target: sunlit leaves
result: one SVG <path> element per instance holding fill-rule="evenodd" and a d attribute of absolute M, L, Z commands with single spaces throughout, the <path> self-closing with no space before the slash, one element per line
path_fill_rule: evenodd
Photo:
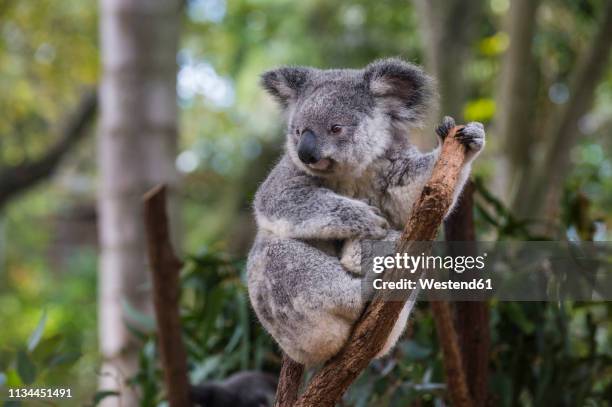
<path fill-rule="evenodd" d="M 496 105 L 494 99 L 482 98 L 484 99 L 479 99 L 468 102 L 464 108 L 464 117 L 467 122 L 473 121 L 486 122 L 490 121 L 494 117 Z"/>

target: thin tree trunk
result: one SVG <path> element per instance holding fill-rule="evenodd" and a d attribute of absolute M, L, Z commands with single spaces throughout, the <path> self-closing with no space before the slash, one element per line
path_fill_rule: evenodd
<path fill-rule="evenodd" d="M 535 94 L 536 65 L 533 56 L 532 47 L 536 26 L 536 15 L 540 0 L 515 0 L 510 3 L 510 10 L 508 14 L 507 33 L 510 39 L 509 45 L 503 60 L 500 81 L 499 94 L 497 98 L 496 133 L 501 142 L 499 146 L 501 147 L 499 165 L 496 170 L 496 194 L 505 200 L 509 200 L 520 183 L 526 169 L 531 167 L 531 158 L 530 154 L 534 144 L 533 130 Z"/>
<path fill-rule="evenodd" d="M 465 375 L 472 400 L 475 406 L 485 406 L 488 398 L 489 360 L 490 356 L 489 301 L 460 301 L 454 303 L 454 324 L 458 336 Z M 477 255 L 476 236 L 473 214 L 473 195 L 475 188 L 473 183 L 469 181 L 464 188 L 457 206 L 449 217 L 445 221 L 445 237 L 447 242 L 462 242 L 460 248 L 452 243 L 449 244 L 449 254 L 454 256 L 459 255 Z"/>
<path fill-rule="evenodd" d="M 598 30 L 590 44 L 580 59 L 574 76 L 570 85 L 570 96 L 568 102 L 564 105 L 558 120 L 554 124 L 545 138 L 547 146 L 544 158 L 527 182 L 522 184 L 526 186 L 518 194 L 514 204 L 520 216 L 541 216 L 545 211 L 545 219 L 554 219 L 557 210 L 561 188 L 570 166 L 569 155 L 571 149 L 576 143 L 579 138 L 578 122 L 588 111 L 592 104 L 596 87 L 600 82 L 607 69 L 610 51 L 612 44 L 612 0 L 608 0 L 605 5 L 601 22 Z"/>
<path fill-rule="evenodd" d="M 138 345 L 125 324 L 123 301 L 142 312 L 151 313 L 151 300 L 147 269 L 141 198 L 142 194 L 154 184 L 166 183 L 171 193 L 176 190 L 177 180 L 174 164 L 177 136 L 176 75 L 176 58 L 179 30 L 179 0 L 100 0 L 100 21 L 101 57 L 103 69 L 100 90 L 100 116 L 98 144 L 98 158 L 100 173 L 99 196 L 99 229 L 101 250 L 99 269 L 99 340 L 103 363 L 99 388 L 119 390 L 122 397 L 107 397 L 101 405 L 129 407 L 138 405 L 137 394 L 125 383 L 137 370 Z"/>
<path fill-rule="evenodd" d="M 472 46 L 477 34 L 478 22 L 484 7 L 484 0 L 414 0 L 419 17 L 424 46 L 427 67 L 436 77 L 441 98 L 440 103 L 440 112 L 444 115 L 452 116 L 459 122 L 463 120 L 463 106 L 466 98 L 467 84 L 464 78 L 464 68 L 470 60 Z"/>
<path fill-rule="evenodd" d="M 453 308 L 450 302 L 446 301 L 431 301 L 430 306 L 435 324 L 439 343 L 442 350 L 444 368 L 447 393 L 452 405 L 456 407 L 468 407 L 475 406 L 468 385 L 468 379 L 466 374 L 465 365 L 460 347 L 460 340 L 454 325 Z"/>

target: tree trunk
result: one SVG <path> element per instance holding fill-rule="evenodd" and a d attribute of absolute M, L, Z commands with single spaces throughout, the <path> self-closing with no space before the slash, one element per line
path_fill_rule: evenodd
<path fill-rule="evenodd" d="M 539 217 L 543 215 L 548 220 L 554 219 L 558 208 L 559 197 L 563 181 L 569 170 L 570 164 L 569 156 L 571 148 L 575 145 L 579 137 L 578 122 L 588 111 L 592 104 L 596 88 L 605 74 L 612 44 L 612 0 L 608 0 L 604 6 L 602 19 L 595 35 L 589 46 L 584 52 L 581 57 L 570 85 L 570 96 L 568 101 L 563 107 L 560 113 L 559 119 L 555 121 L 545 139 L 547 146 L 544 158 L 524 185 L 515 199 L 515 206 L 520 216 Z"/>
<path fill-rule="evenodd" d="M 126 382 L 137 370 L 138 345 L 125 324 L 124 301 L 141 312 L 151 313 L 150 288 L 148 282 L 141 196 L 149 187 L 159 183 L 168 184 L 172 199 L 178 180 L 174 167 L 177 137 L 176 74 L 176 55 L 178 46 L 180 7 L 178 0 L 100 0 L 100 21 L 101 57 L 103 69 L 100 90 L 100 118 L 98 140 L 98 157 L 100 176 L 98 207 L 100 243 L 101 247 L 99 270 L 99 341 L 103 362 L 100 388 L 106 390 L 119 390 L 122 396 L 106 398 L 101 405 L 129 407 L 138 405 L 136 392 L 128 388 Z"/>
<path fill-rule="evenodd" d="M 444 115 L 453 116 L 457 122 L 463 121 L 463 107 L 466 97 L 467 87 L 464 78 L 464 68 L 471 55 L 471 49 L 477 33 L 478 21 L 484 6 L 483 0 L 414 0 L 416 9 L 420 16 L 422 34 L 424 38 L 423 44 L 425 53 L 427 67 L 436 77 L 441 98 L 440 103 L 440 112 Z"/>
<path fill-rule="evenodd" d="M 495 193 L 506 201 L 510 200 L 517 185 L 520 185 L 524 173 L 531 165 L 530 151 L 534 146 L 533 127 L 535 104 L 535 93 L 536 65 L 533 57 L 532 46 L 536 25 L 536 14 L 540 0 L 515 0 L 510 3 L 510 9 L 506 28 L 510 41 L 509 46 L 503 59 L 501 72 L 499 94 L 497 98 L 496 132 L 501 142 L 499 146 L 503 150 L 498 152 L 500 164 L 496 170 Z"/>

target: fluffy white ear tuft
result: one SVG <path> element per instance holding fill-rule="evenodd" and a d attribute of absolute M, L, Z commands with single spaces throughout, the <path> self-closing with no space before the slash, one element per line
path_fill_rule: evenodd
<path fill-rule="evenodd" d="M 300 94 L 306 87 L 310 76 L 314 70 L 310 68 L 302 67 L 283 67 L 277 69 L 265 72 L 261 77 L 261 85 L 266 90 L 280 103 L 283 108 L 286 108 L 296 101 Z"/>
<path fill-rule="evenodd" d="M 368 84 L 370 92 L 381 108 L 395 120 L 415 124 L 422 120 L 435 96 L 433 89 L 433 81 L 420 67 L 395 58 L 374 61 L 364 69 L 364 79 Z"/>

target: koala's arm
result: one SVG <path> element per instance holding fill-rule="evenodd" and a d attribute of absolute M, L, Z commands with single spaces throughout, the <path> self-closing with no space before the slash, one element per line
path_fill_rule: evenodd
<path fill-rule="evenodd" d="M 300 173 L 285 162 L 281 161 L 258 190 L 254 205 L 256 219 L 259 227 L 281 237 L 299 239 L 346 239 L 358 237 L 369 238 L 380 238 L 386 236 L 388 224 L 376 209 L 361 201 L 352 199 L 339 195 L 328 189 L 320 186 L 316 178 Z"/>
<path fill-rule="evenodd" d="M 390 187 L 401 186 L 408 189 L 405 197 L 413 202 L 418 199 L 425 185 L 432 175 L 433 169 L 439 157 L 442 142 L 455 123 L 451 117 L 445 117 L 443 122 L 436 130 L 440 142 L 437 148 L 430 153 L 422 154 L 415 148 L 404 152 L 396 167 L 400 169 L 397 176 L 391 178 L 393 183 Z M 472 162 L 484 148 L 485 140 L 484 128 L 481 123 L 471 122 L 458 132 L 456 136 L 466 148 L 466 158 L 453 194 L 453 200 L 447 215 L 451 213 L 470 175 Z"/>

